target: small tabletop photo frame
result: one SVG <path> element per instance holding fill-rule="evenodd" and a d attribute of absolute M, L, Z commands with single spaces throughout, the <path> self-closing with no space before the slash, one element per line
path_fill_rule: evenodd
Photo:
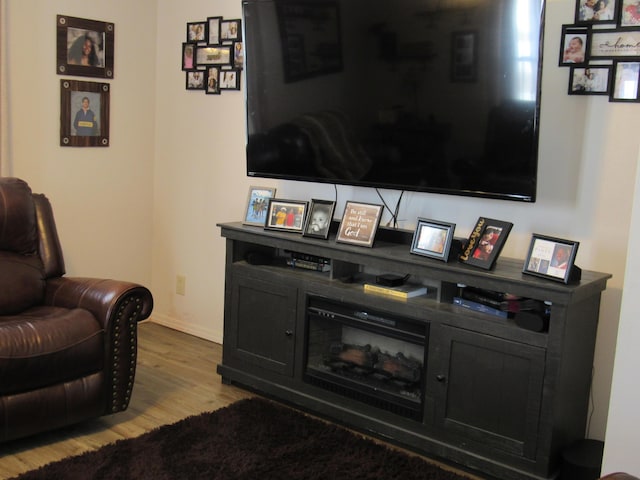
<path fill-rule="evenodd" d="M 336 241 L 349 244 L 368 247 L 372 247 L 383 210 L 383 205 L 347 201 L 345 205 L 344 211 L 336 239 Z"/>
<path fill-rule="evenodd" d="M 471 265 L 488 270 L 493 269 L 497 259 L 502 249 L 513 226 L 513 223 L 482 217 L 480 217 L 477 222 L 462 250 L 458 261 Z"/>
<path fill-rule="evenodd" d="M 447 262 L 449 258 L 455 228 L 455 224 L 422 218 L 418 218 L 417 226 L 413 238 L 410 252 L 414 254 L 420 255 Z"/>
<path fill-rule="evenodd" d="M 270 197 L 269 201 L 266 222 L 264 228 L 268 230 L 277 230 L 297 233 L 301 233 L 304 227 L 308 206 L 308 202 L 304 201 L 279 199 Z"/>
<path fill-rule="evenodd" d="M 523 269 L 523 273 L 533 275 L 568 284 L 579 280 L 581 276 L 581 271 L 579 267 L 575 266 L 575 260 L 580 242 L 553 237 L 533 233 L 529 249 Z"/>
<path fill-rule="evenodd" d="M 335 202 L 326 200 L 312 199 L 310 204 L 309 211 L 302 236 L 327 239 L 329 234 L 331 224 L 335 208 Z"/>
<path fill-rule="evenodd" d="M 247 202 L 243 224 L 247 225 L 264 226 L 266 221 L 269 199 L 275 197 L 277 188 L 256 186 L 251 186 L 249 190 Z"/>

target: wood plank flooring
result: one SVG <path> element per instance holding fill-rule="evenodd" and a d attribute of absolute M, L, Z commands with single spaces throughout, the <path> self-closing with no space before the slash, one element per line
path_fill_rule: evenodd
<path fill-rule="evenodd" d="M 0 479 L 4 480 L 51 462 L 97 448 L 120 439 L 135 437 L 161 425 L 173 423 L 185 417 L 220 408 L 241 399 L 253 396 L 250 392 L 228 385 L 223 385 L 215 367 L 221 361 L 222 349 L 220 345 L 155 324 L 146 320 L 139 325 L 139 341 L 137 373 L 131 403 L 126 411 L 86 422 L 72 427 L 0 445 Z"/>
<path fill-rule="evenodd" d="M 216 371 L 216 365 L 221 362 L 222 346 L 145 320 L 139 326 L 138 364 L 133 395 L 129 408 L 124 412 L 85 422 L 71 427 L 0 445 L 0 480 L 6 480 L 22 473 L 63 458 L 92 450 L 121 439 L 136 437 L 157 427 L 175 422 L 188 416 L 218 409 L 244 398 L 248 398 L 256 395 L 231 385 L 224 385 Z M 476 480 L 481 478 L 434 461 L 442 467 Z"/>

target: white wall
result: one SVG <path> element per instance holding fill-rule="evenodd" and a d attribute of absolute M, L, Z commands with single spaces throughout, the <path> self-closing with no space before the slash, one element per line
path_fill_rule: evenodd
<path fill-rule="evenodd" d="M 10 165 L 2 173 L 25 177 L 37 191 L 46 192 L 54 202 L 69 272 L 129 278 L 150 285 L 156 301 L 154 320 L 215 341 L 222 340 L 224 272 L 224 242 L 215 223 L 241 220 L 249 185 L 257 183 L 277 186 L 280 196 L 303 199 L 334 197 L 334 186 L 251 180 L 244 175 L 244 117 L 242 92 L 225 92 L 219 96 L 184 90 L 184 73 L 180 69 L 180 48 L 186 34 L 186 23 L 217 15 L 239 19 L 241 12 L 238 0 L 205 1 L 146 0 L 101 2 L 81 0 L 3 0 L 3 37 L 11 41 L 5 61 L 10 96 L 3 101 L 2 161 Z M 614 274 L 603 296 L 594 370 L 593 411 L 589 432 L 591 438 L 604 438 L 625 268 L 630 219 L 640 140 L 636 132 L 640 117 L 639 105 L 610 103 L 603 97 L 567 96 L 568 70 L 557 66 L 561 24 L 573 22 L 574 1 L 548 0 L 543 84 L 538 202 L 531 204 L 412 193 L 405 194 L 400 212 L 402 228 L 412 229 L 418 215 L 457 223 L 456 236 L 466 236 L 479 215 L 512 221 L 515 225 L 502 256 L 524 258 L 532 231 L 581 241 L 577 263 L 583 268 Z M 116 23 L 116 76 L 112 82 L 111 146 L 107 148 L 59 148 L 59 76 L 55 74 L 55 15 L 59 13 Z M 338 217 L 346 200 L 379 201 L 373 190 L 340 186 L 338 190 Z M 186 276 L 186 296 L 175 295 L 175 275 Z M 395 202 L 399 192 L 382 191 L 387 202 Z M 626 372 L 624 364 L 616 364 L 616 372 Z M 632 381 L 620 388 L 634 389 Z"/>

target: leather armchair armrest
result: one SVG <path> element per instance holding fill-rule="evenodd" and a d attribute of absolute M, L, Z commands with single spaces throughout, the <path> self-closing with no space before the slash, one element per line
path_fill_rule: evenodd
<path fill-rule="evenodd" d="M 46 284 L 44 304 L 54 306 L 68 308 L 82 308 L 88 310 L 100 321 L 104 329 L 108 327 L 107 323 L 113 316 L 115 311 L 121 307 L 123 299 L 130 297 L 136 304 L 136 320 L 140 321 L 149 317 L 153 308 L 153 299 L 150 291 L 145 287 L 134 283 L 116 280 L 76 277 L 58 277 L 47 280 Z"/>
<path fill-rule="evenodd" d="M 82 308 L 90 311 L 101 324 L 105 334 L 105 346 L 104 359 L 106 382 L 104 414 L 114 413 L 127 409 L 131 397 L 137 363 L 137 323 L 149 317 L 153 308 L 153 299 L 151 293 L 146 287 L 133 283 L 114 280 L 73 277 L 57 277 L 46 281 L 44 305 L 68 308 Z"/>

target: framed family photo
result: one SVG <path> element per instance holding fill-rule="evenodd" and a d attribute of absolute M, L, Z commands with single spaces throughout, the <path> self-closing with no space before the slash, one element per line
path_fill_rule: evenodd
<path fill-rule="evenodd" d="M 576 0 L 575 15 L 575 22 L 578 23 L 601 24 L 616 23 L 618 16 L 618 0 Z"/>
<path fill-rule="evenodd" d="M 268 203 L 267 216 L 265 224 L 265 229 L 271 230 L 290 231 L 288 232 L 302 233 L 308 207 L 308 202 L 304 201 L 278 199 L 274 198 L 270 198 Z"/>
<path fill-rule="evenodd" d="M 368 247 L 372 247 L 382 214 L 383 209 L 383 205 L 347 201 L 345 206 L 336 241 L 339 242 Z"/>
<path fill-rule="evenodd" d="M 573 95 L 609 95 L 610 91 L 610 86 L 612 67 L 607 65 L 592 65 L 587 67 L 571 67 L 569 78 L 569 87 L 568 94 Z"/>
<path fill-rule="evenodd" d="M 60 112 L 60 145 L 84 147 L 99 146 L 105 147 L 109 145 L 110 84 L 104 83 L 69 80 L 62 79 L 61 83 L 60 96 L 61 101 Z"/>
<path fill-rule="evenodd" d="M 492 269 L 502 249 L 513 226 L 513 223 L 482 217 L 480 216 L 465 245 L 459 258 L 461 262 L 488 270 Z"/>
<path fill-rule="evenodd" d="M 114 78 L 114 32 L 115 28 L 113 23 L 99 21 L 61 15 L 57 15 L 56 50 L 56 70 L 59 75 L 70 75 L 103 78 Z"/>
<path fill-rule="evenodd" d="M 275 196 L 277 188 L 257 186 L 251 186 L 249 190 L 246 208 L 245 211 L 245 217 L 243 221 L 244 225 L 249 225 L 264 226 L 267 216 L 267 211 L 269 204 L 269 200 Z"/>
<path fill-rule="evenodd" d="M 335 201 L 312 199 L 309 207 L 309 211 L 303 232 L 303 236 L 327 239 L 329 234 L 331 224 L 335 208 Z"/>
<path fill-rule="evenodd" d="M 455 224 L 422 218 L 418 218 L 417 226 L 413 238 L 410 252 L 414 254 L 421 255 L 443 261 L 448 261 L 455 228 Z"/>
<path fill-rule="evenodd" d="M 579 246 L 579 242 L 568 240 L 537 234 L 533 234 L 528 252 L 523 269 L 523 273 L 538 276 L 567 284 L 579 278 L 579 268 L 575 267 L 575 260 Z"/>

